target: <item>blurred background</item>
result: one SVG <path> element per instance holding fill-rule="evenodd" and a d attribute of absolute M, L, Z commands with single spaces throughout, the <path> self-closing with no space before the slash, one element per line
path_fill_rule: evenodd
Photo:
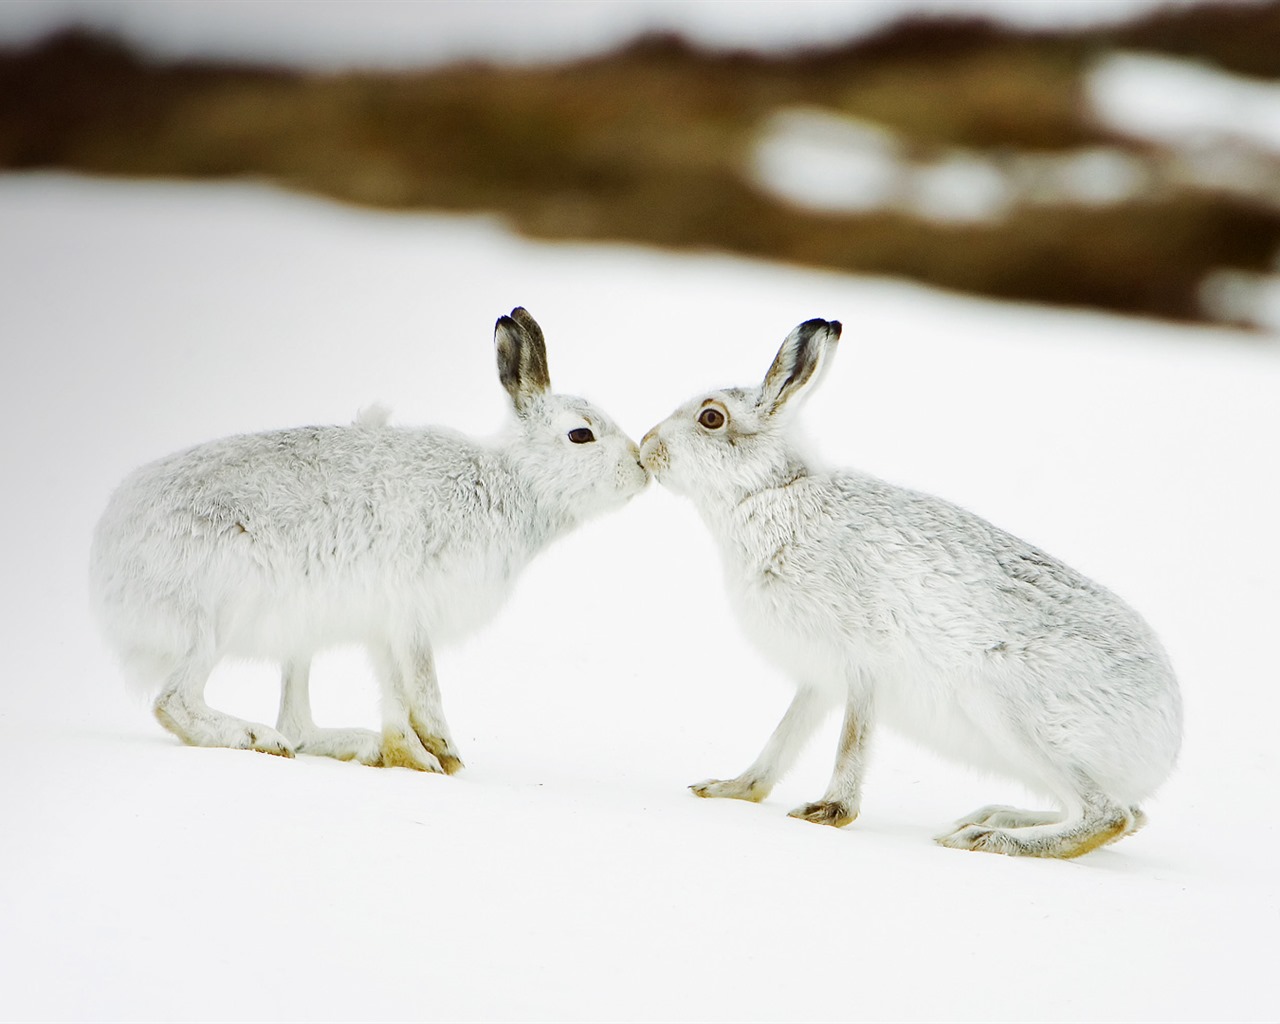
<path fill-rule="evenodd" d="M 889 275 L 985 296 L 1276 331 L 1280 322 L 1280 0 L 1155 4 L 1138 0 L 911 2 L 907 0 L 796 2 L 424 3 L 8 0 L 0 4 L 0 169 L 195 179 L 253 178 L 371 208 L 498 213 L 517 231 L 539 239 L 608 240 L 739 254 L 849 272 Z"/>

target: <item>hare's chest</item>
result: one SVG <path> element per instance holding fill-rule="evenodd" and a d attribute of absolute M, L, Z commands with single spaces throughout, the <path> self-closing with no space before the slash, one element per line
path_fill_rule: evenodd
<path fill-rule="evenodd" d="M 751 642 L 774 664 L 792 671 L 798 666 L 811 677 L 826 675 L 832 665 L 843 660 L 847 639 L 838 606 L 824 595 L 824 588 L 807 563 L 805 552 L 792 542 L 769 546 L 741 547 L 726 559 L 726 580 L 730 603 Z"/>
<path fill-rule="evenodd" d="M 774 623 L 789 631 L 804 630 L 806 622 L 827 632 L 834 628 L 850 595 L 846 592 L 836 596 L 837 583 L 833 578 L 833 568 L 839 560 L 838 546 L 827 532 L 793 521 L 792 517 L 766 517 L 757 515 L 745 523 L 720 545 L 730 590 L 744 615 Z"/>
<path fill-rule="evenodd" d="M 504 549 L 468 553 L 441 559 L 424 578 L 422 591 L 423 607 L 420 611 L 424 620 L 430 623 L 433 631 L 443 638 L 460 637 L 488 621 L 498 612 L 509 596 L 515 579 L 523 569 L 526 559 Z"/>

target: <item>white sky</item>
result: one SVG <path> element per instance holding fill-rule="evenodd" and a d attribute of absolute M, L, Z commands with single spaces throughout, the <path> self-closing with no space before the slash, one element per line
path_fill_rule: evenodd
<path fill-rule="evenodd" d="M 494 0 L 439 0 L 415 3 L 386 0 L 31 0 L 0 0 L 0 40 L 28 41 L 72 20 L 120 31 L 166 54 L 244 57 L 326 68 L 363 64 L 389 66 L 419 64 L 471 57 L 520 61 L 561 58 L 605 49 L 646 30 L 676 29 L 704 43 L 773 49 L 838 40 L 876 27 L 912 11 L 984 14 L 1025 25 L 1066 25 L 1115 20 L 1160 6 L 1158 0 L 786 0 Z M 1194 0 L 1174 0 L 1170 6 L 1186 5 Z"/>

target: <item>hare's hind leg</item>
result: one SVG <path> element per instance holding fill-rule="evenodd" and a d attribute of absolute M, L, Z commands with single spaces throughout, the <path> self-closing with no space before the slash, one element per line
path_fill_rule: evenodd
<path fill-rule="evenodd" d="M 1005 805 L 986 805 L 955 821 L 949 830 L 935 838 L 941 839 L 968 825 L 987 825 L 1002 828 L 1015 828 L 1053 824 L 1063 821 L 1065 815 L 1059 811 L 1034 811 L 1020 809 Z M 1130 835 L 1141 829 L 1148 822 L 1145 814 L 1138 806 L 1131 806 L 1128 810 L 1132 819 L 1129 829 L 1123 834 Z"/>
<path fill-rule="evenodd" d="M 1003 808 L 990 808 L 989 820 L 982 823 L 964 823 L 952 833 L 936 838 L 939 844 L 951 848 L 1026 856 L 1074 858 L 1136 831 L 1145 820 L 1140 811 L 1122 806 L 1096 792 L 1083 798 L 1073 813 L 1062 815 L 1039 814 Z M 1029 824 L 1011 824 L 1015 821 L 1023 821 Z"/>
<path fill-rule="evenodd" d="M 1062 821 L 1064 817 L 1063 812 L 1025 810 L 1006 805 L 986 805 L 956 820 L 948 830 L 935 838 L 940 839 L 958 830 L 971 825 L 987 825 L 999 828 L 1016 828 L 1054 824 Z"/>
<path fill-rule="evenodd" d="M 295 743 L 297 752 L 311 755 L 332 757 L 341 760 L 354 760 L 367 765 L 380 765 L 382 761 L 381 736 L 369 730 L 321 728 L 315 725 L 311 712 L 309 692 L 310 661 L 303 659 L 287 660 L 282 667 L 282 685 L 280 705 L 276 729 Z"/>
<path fill-rule="evenodd" d="M 759 755 L 747 769 L 734 778 L 725 780 L 709 779 L 689 787 L 697 796 L 707 798 L 730 798 L 759 802 L 766 798 L 774 786 L 793 765 L 804 745 L 822 721 L 830 707 L 830 700 L 820 688 L 804 685 L 797 692 L 786 712 Z"/>
<path fill-rule="evenodd" d="M 423 771 L 452 774 L 462 767 L 445 722 L 433 658 L 428 644 L 418 643 L 401 655 L 389 648 L 375 651 L 375 662 L 383 691 L 382 764 L 388 767 L 408 767 Z"/>
<path fill-rule="evenodd" d="M 276 730 L 266 725 L 243 720 L 211 708 L 204 700 L 204 689 L 217 658 L 211 654 L 196 654 L 170 663 L 160 670 L 164 680 L 162 689 L 153 706 L 154 715 L 162 725 L 189 745 L 255 750 L 279 756 L 292 757 L 295 752 L 288 740 Z"/>

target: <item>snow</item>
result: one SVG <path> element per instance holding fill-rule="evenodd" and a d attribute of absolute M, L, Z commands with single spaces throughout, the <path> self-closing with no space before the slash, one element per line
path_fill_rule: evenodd
<path fill-rule="evenodd" d="M 1128 201 L 1151 187 L 1150 175 L 1143 159 L 1113 147 L 1091 147 L 1054 153 L 1002 149 L 996 154 L 957 147 L 943 149 L 930 160 L 911 160 L 907 141 L 880 124 L 813 108 L 793 107 L 777 111 L 762 123 L 751 156 L 750 173 L 758 186 L 797 207 L 824 212 L 865 212 L 889 209 L 940 222 L 976 222 L 1000 220 L 1018 205 L 1061 203 L 1102 206 Z M 1243 175 L 1252 167 L 1204 167 L 1197 177 L 1228 187 L 1242 187 L 1260 192 L 1273 190 L 1271 178 L 1256 182 Z"/>
<path fill-rule="evenodd" d="M 520 240 L 492 218 L 374 214 L 247 184 L 131 183 L 13 174 L 0 179 L 0 391 L 8 425 L 0 466 L 4 482 L 0 736 L 5 838 L 0 850 L 0 1017 L 7 1020 L 838 1020 L 1272 1020 L 1280 1009 L 1275 987 L 1277 696 L 1273 637 L 1280 605 L 1276 439 L 1280 434 L 1280 338 L 979 301 L 903 284 L 722 257 Z M 371 402 L 387 402 L 397 423 L 439 422 L 484 435 L 506 414 L 491 358 L 492 321 L 522 303 L 546 328 L 553 382 L 599 401 L 636 437 L 698 388 L 758 380 L 787 330 L 812 315 L 846 323 L 839 359 L 803 416 L 811 443 L 827 458 L 948 496 L 1058 554 L 1129 598 L 1162 633 L 1184 685 L 1188 729 L 1181 769 L 1152 803 L 1144 832 L 1074 862 L 1024 861 L 938 849 L 929 836 L 977 804 L 1027 800 L 1015 786 L 941 762 L 885 733 L 877 738 L 861 819 L 840 832 L 788 819 L 785 810 L 822 792 L 835 748 L 834 719 L 765 804 L 695 800 L 684 786 L 745 767 L 782 713 L 791 689 L 750 651 L 728 615 L 714 553 L 691 507 L 658 488 L 564 540 L 532 567 L 495 623 L 439 659 L 445 706 L 468 768 L 453 778 L 178 745 L 124 687 L 86 611 L 88 536 L 113 484 L 137 463 L 216 435 L 308 422 L 347 422 Z M 325 658 L 313 684 L 321 724 L 373 724 L 375 691 L 357 651 Z M 250 664 L 221 668 L 209 691 L 216 705 L 261 720 L 274 718 L 275 670 Z"/>
<path fill-rule="evenodd" d="M 795 205 L 821 211 L 858 212 L 885 208 L 899 201 L 904 171 L 902 149 L 894 133 L 876 124 L 816 109 L 794 108 L 778 111 L 764 122 L 752 152 L 751 169 L 755 181 L 769 192 Z"/>
<path fill-rule="evenodd" d="M 1272 330 L 1280 332 L 1280 273 L 1261 274 L 1244 271 L 1220 270 L 1208 276 L 1201 286 L 1199 297 L 1201 303 L 1208 313 L 1221 321 L 1258 325 L 1269 325 Z M 1280 258 L 1276 258 L 1276 269 L 1280 271 Z"/>
<path fill-rule="evenodd" d="M 1136 53 L 1112 53 L 1098 60 L 1086 78 L 1086 92 L 1095 116 L 1108 127 L 1141 139 L 1184 149 L 1210 151 L 1225 146 L 1246 145 L 1280 156 L 1280 83 L 1265 82 L 1234 75 L 1193 61 Z"/>
<path fill-rule="evenodd" d="M 1116 147 L 1095 146 L 1062 153 L 1019 153 L 1012 161 L 1011 173 L 1015 181 L 1014 189 L 1022 201 L 1048 203 L 1073 202 L 1088 206 L 1104 206 L 1132 200 L 1151 186 L 1143 160 Z"/>
<path fill-rule="evenodd" d="M 917 169 L 912 177 L 913 195 L 911 205 L 925 217 L 945 221 L 983 221 L 998 217 L 1006 212 L 1010 201 L 1010 189 L 1004 175 L 994 161 L 970 154 L 956 153 L 932 164 Z"/>

